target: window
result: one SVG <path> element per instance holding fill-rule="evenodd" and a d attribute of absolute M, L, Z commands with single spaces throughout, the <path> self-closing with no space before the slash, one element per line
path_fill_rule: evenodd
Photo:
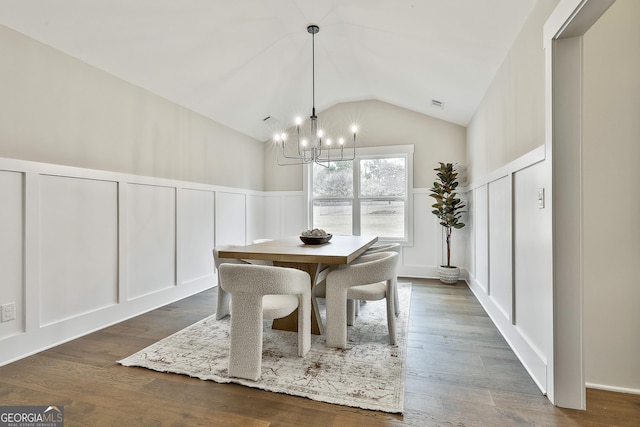
<path fill-rule="evenodd" d="M 412 145 L 409 153 L 405 146 L 400 146 L 400 152 L 392 152 L 399 147 L 385 147 L 358 149 L 358 156 L 352 161 L 331 162 L 327 167 L 314 164 L 311 171 L 311 227 L 324 229 L 333 234 L 358 235 L 377 235 L 380 240 L 408 240 L 408 208 Z"/>

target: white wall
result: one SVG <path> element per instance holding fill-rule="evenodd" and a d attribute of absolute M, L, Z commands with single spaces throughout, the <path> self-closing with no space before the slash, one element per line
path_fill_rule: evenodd
<path fill-rule="evenodd" d="M 552 349 L 550 338 L 552 330 L 551 229 L 551 213 L 549 209 L 539 209 L 537 197 L 538 189 L 550 187 L 544 155 L 544 145 L 498 169 L 484 180 L 471 185 L 468 198 L 472 200 L 468 252 L 468 283 L 476 296 L 541 390 L 546 392 L 549 385 L 549 364 L 552 357 Z"/>
<path fill-rule="evenodd" d="M 264 144 L 117 78 L 10 29 L 0 24 L 0 156 L 4 157 L 103 170 L 249 189 L 262 190 L 264 181 Z"/>
<path fill-rule="evenodd" d="M 476 296 L 542 391 L 547 392 L 553 385 L 553 332 L 552 243 L 551 210 L 546 205 L 544 209 L 538 209 L 538 189 L 546 189 L 547 197 L 551 186 L 550 168 L 545 151 L 545 59 L 543 45 L 543 25 L 555 6 L 558 0 L 540 0 L 535 6 L 467 128 L 467 146 L 471 227 L 467 229 L 469 242 L 468 255 L 469 284 Z"/>
<path fill-rule="evenodd" d="M 351 121 L 358 124 L 359 130 L 357 140 L 358 147 L 366 147 L 404 145 L 414 145 L 414 173 L 413 180 L 415 188 L 427 188 L 432 185 L 434 177 L 433 168 L 437 167 L 439 161 L 466 164 L 466 131 L 464 127 L 383 102 L 374 100 L 338 104 L 318 114 L 319 119 L 328 133 L 337 134 L 341 131 L 349 128 Z M 265 149 L 265 190 L 303 190 L 303 173 L 301 166 L 277 166 L 274 141 L 267 141 Z"/>
<path fill-rule="evenodd" d="M 0 25 L 0 90 L 4 95 L 0 102 L 0 197 L 3 201 L 0 222 L 0 281 L 0 304 L 16 302 L 16 320 L 0 323 L 0 365 L 203 290 L 216 283 L 210 259 L 215 244 L 251 242 L 255 238 L 274 238 L 297 234 L 306 227 L 305 197 L 302 191 L 301 169 L 274 167 L 275 158 L 266 156 L 263 144 L 118 79 Z M 405 256 L 416 275 L 433 276 L 442 258 L 441 229 L 428 211 L 428 191 L 438 160 L 465 164 L 465 128 L 376 101 L 338 105 L 325 115 L 361 114 L 361 142 L 365 145 L 388 145 L 414 143 L 417 163 L 414 169 L 417 180 L 413 217 L 420 234 L 417 245 L 409 249 Z M 464 235 L 457 235 L 454 250 L 464 255 Z M 272 192 L 259 191 L 266 185 Z"/>
<path fill-rule="evenodd" d="M 585 376 L 588 387 L 640 393 L 640 289 L 636 267 L 640 253 L 640 167 L 640 37 L 640 2 L 633 0 L 617 0 L 583 37 L 584 65 L 584 102 L 582 160 L 583 192 L 584 320 Z"/>
<path fill-rule="evenodd" d="M 540 113 L 546 110 L 543 99 L 545 63 L 542 50 L 542 27 L 557 1 L 539 1 L 468 127 L 468 164 L 473 202 L 469 269 L 471 287 L 542 390 L 553 393 L 555 361 L 553 311 L 554 292 L 550 201 L 551 165 L 544 145 L 545 135 Z M 640 102 L 637 77 L 640 67 L 638 22 L 640 4 L 631 0 L 618 0 L 584 36 L 582 159 L 581 167 L 583 211 L 572 213 L 575 218 L 582 218 L 582 261 L 576 260 L 584 285 L 584 343 L 585 377 L 587 386 L 636 393 L 640 392 L 637 363 L 640 346 L 638 331 L 640 320 L 636 303 L 640 298 L 631 266 L 640 252 L 637 218 L 640 211 L 636 188 L 639 177 L 637 171 Z M 622 208 L 615 220 L 620 222 L 619 233 L 611 231 L 612 213 L 602 195 L 613 204 L 622 203 Z M 617 249 L 616 269 L 603 268 L 603 259 L 611 259 L 613 248 Z M 537 191 L 545 188 L 545 209 L 537 209 Z M 501 190 L 501 200 L 492 201 L 492 189 L 497 184 Z M 579 361 L 571 359 L 576 371 L 581 372 Z M 556 322 L 563 322 L 563 313 L 557 313 Z M 564 165 L 556 164 L 553 169 L 560 172 Z M 580 344 L 580 337 L 572 336 L 572 340 Z M 503 226 L 495 214 L 503 216 Z M 563 286 L 561 279 L 554 286 Z"/>
<path fill-rule="evenodd" d="M 438 225 L 437 218 L 431 213 L 433 200 L 429 195 L 428 188 L 432 186 L 435 176 L 434 170 L 440 161 L 460 164 L 463 167 L 466 163 L 466 128 L 376 100 L 371 100 L 338 104 L 318 114 L 319 118 L 329 131 L 337 134 L 337 129 L 348 129 L 351 119 L 359 125 L 358 147 L 369 147 L 403 145 L 413 145 L 413 188 L 410 195 L 413 208 L 408 219 L 412 222 L 413 236 L 412 243 L 402 248 L 400 274 L 415 277 L 437 277 L 437 266 L 447 261 L 443 257 L 443 242 L 442 227 Z M 278 191 L 293 190 L 302 193 L 303 185 L 303 168 L 299 166 L 277 166 L 274 141 L 267 141 L 265 151 L 265 189 Z M 452 262 L 464 266 L 466 255 L 466 233 L 457 230 L 453 232 Z M 305 204 L 297 205 L 304 210 L 294 215 L 305 215 Z M 296 233 L 303 229 L 294 229 Z"/>

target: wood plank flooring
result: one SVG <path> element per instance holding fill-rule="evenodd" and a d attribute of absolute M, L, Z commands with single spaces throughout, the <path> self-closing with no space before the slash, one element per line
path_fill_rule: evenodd
<path fill-rule="evenodd" d="M 0 368 L 0 405 L 65 405 L 65 426 L 387 426 L 640 426 L 640 396 L 587 390 L 587 412 L 555 408 L 540 392 L 465 284 L 443 285 L 436 281 L 420 279 L 404 279 L 413 282 L 409 331 L 404 415 L 395 415 L 328 404 L 297 397 L 261 391 L 231 384 L 220 384 L 172 374 L 165 374 L 144 369 L 122 367 L 115 362 L 211 314 L 215 309 L 215 290 L 207 291 Z"/>

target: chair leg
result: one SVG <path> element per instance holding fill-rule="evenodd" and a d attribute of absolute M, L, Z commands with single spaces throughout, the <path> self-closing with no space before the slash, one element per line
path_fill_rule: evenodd
<path fill-rule="evenodd" d="M 304 357 L 310 349 L 311 343 L 311 301 L 304 295 L 298 295 L 299 302 L 298 305 L 298 354 L 300 357 Z"/>
<path fill-rule="evenodd" d="M 218 283 L 217 290 L 217 301 L 216 316 L 216 320 L 219 320 L 229 315 L 230 313 L 230 302 L 231 298 L 229 293 L 223 290 L 221 286 Z"/>
<path fill-rule="evenodd" d="M 398 288 L 397 278 L 393 278 L 394 296 L 395 296 L 394 303 L 395 315 L 399 317 L 400 311 Z"/>
<path fill-rule="evenodd" d="M 313 293 L 313 290 L 311 293 L 311 309 L 315 315 L 318 325 L 320 335 L 324 335 L 324 329 L 325 329 L 322 318 L 321 319 L 320 311 L 317 298 Z"/>
<path fill-rule="evenodd" d="M 391 345 L 396 345 L 396 327 L 395 318 L 396 320 L 395 311 L 395 299 L 395 290 L 393 285 L 393 281 L 390 281 L 387 286 L 386 298 L 387 308 L 387 320 L 388 326 L 389 340 Z"/>
<path fill-rule="evenodd" d="M 261 369 L 263 334 L 262 295 L 235 294 L 231 301 L 231 307 L 232 311 L 230 333 L 230 345 L 228 375 L 232 377 L 244 378 L 255 381 L 261 377 Z"/>
<path fill-rule="evenodd" d="M 334 348 L 345 348 L 347 339 L 347 315 L 346 311 L 347 297 L 346 298 L 347 290 L 343 288 L 338 288 L 330 291 L 327 288 L 326 303 L 326 346 Z"/>
<path fill-rule="evenodd" d="M 357 314 L 357 310 L 358 300 L 348 299 L 346 308 L 347 312 L 347 325 L 349 326 L 353 326 L 355 322 L 355 318 Z"/>

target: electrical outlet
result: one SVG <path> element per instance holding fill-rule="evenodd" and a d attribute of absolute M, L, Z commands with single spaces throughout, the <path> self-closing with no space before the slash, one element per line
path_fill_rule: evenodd
<path fill-rule="evenodd" d="M 6 322 L 8 321 L 15 320 L 16 316 L 15 306 L 15 302 L 5 304 L 1 306 L 1 322 Z"/>

